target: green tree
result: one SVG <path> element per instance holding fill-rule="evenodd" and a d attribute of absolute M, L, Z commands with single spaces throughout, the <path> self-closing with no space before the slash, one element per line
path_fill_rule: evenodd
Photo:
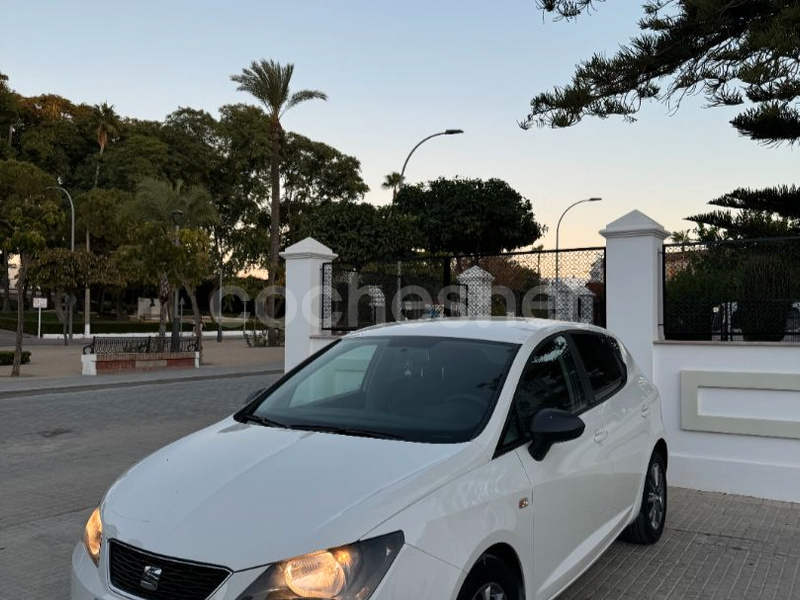
<path fill-rule="evenodd" d="M 709 107 L 740 106 L 744 108 L 730 123 L 742 135 L 765 145 L 796 144 L 800 139 L 800 60 L 800 6 L 796 0 L 645 0 L 639 25 L 643 32 L 610 56 L 597 53 L 578 65 L 569 84 L 537 95 L 530 101 L 530 113 L 519 124 L 525 129 L 535 125 L 559 128 L 575 125 L 587 116 L 599 117 L 620 116 L 631 123 L 646 100 L 658 100 L 671 103 L 677 108 L 685 94 L 703 94 Z M 757 190 L 739 189 L 713 201 L 712 205 L 741 209 L 741 213 L 717 211 L 688 218 L 714 233 L 742 237 L 776 234 L 796 226 L 798 193 L 796 188 L 786 186 Z M 593 7 L 593 0 L 538 0 L 542 10 L 572 20 Z"/>
<path fill-rule="evenodd" d="M 795 186 L 783 186 L 758 190 L 741 188 L 709 202 L 710 205 L 721 207 L 728 210 L 717 210 L 688 217 L 686 219 L 696 223 L 703 239 L 738 239 L 800 235 L 800 190 Z"/>
<path fill-rule="evenodd" d="M 17 123 L 19 109 L 17 96 L 11 89 L 8 84 L 8 77 L 0 71 L 0 160 L 11 158 L 13 154 L 12 141 L 14 131 L 14 127 Z"/>
<path fill-rule="evenodd" d="M 392 209 L 390 206 L 379 207 L 366 203 L 338 202 L 325 202 L 306 214 L 300 222 L 298 237 L 312 236 L 322 243 L 334 248 L 343 262 L 355 265 L 358 269 L 367 262 L 394 259 L 410 256 L 423 242 L 419 232 L 416 218 Z"/>
<path fill-rule="evenodd" d="M 13 157 L 14 151 L 11 144 L 14 131 L 14 127 L 17 123 L 18 113 L 18 102 L 16 94 L 9 88 L 7 76 L 0 72 L 0 161 Z M 9 258 L 7 253 L 3 250 L 0 262 L 0 278 L 3 290 L 3 299 L 2 310 L 7 312 L 10 308 L 10 293 Z"/>
<path fill-rule="evenodd" d="M 140 182 L 134 199 L 124 210 L 139 225 L 134 232 L 126 250 L 128 258 L 135 263 L 143 277 L 157 283 L 159 299 L 161 303 L 159 335 L 166 335 L 167 309 L 173 286 L 180 286 L 185 280 L 196 280 L 196 274 L 181 272 L 180 265 L 196 264 L 182 256 L 185 250 L 175 246 L 174 217 L 178 217 L 181 229 L 202 231 L 213 226 L 217 220 L 217 215 L 208 193 L 204 188 L 197 186 L 184 187 L 180 182 L 174 185 L 168 181 L 146 178 Z M 202 274 L 203 278 L 209 274 L 207 269 Z"/>
<path fill-rule="evenodd" d="M 535 220 L 531 203 L 503 181 L 498 179 L 450 179 L 440 178 L 425 185 L 405 186 L 399 191 L 394 205 L 400 211 L 416 218 L 424 241 L 424 248 L 432 252 L 475 255 L 482 254 L 494 254 L 530 245 L 540 238 L 546 229 Z"/>
<path fill-rule="evenodd" d="M 170 147 L 159 138 L 157 129 L 153 131 L 150 123 L 125 121 L 124 133 L 117 142 L 109 146 L 105 152 L 103 161 L 104 167 L 100 173 L 99 186 L 106 188 L 115 188 L 129 192 L 135 192 L 140 181 L 146 178 L 165 178 L 170 157 Z M 84 169 L 83 174 L 83 189 L 91 189 L 88 169 Z M 90 170 L 94 175 L 94 169 Z"/>
<path fill-rule="evenodd" d="M 0 161 L 0 227 L 3 231 L 3 250 L 19 256 L 19 268 L 17 282 L 17 303 L 18 307 L 14 362 L 12 368 L 12 376 L 19 376 L 20 370 L 22 346 L 24 303 L 22 296 L 27 284 L 26 277 L 32 259 L 45 248 L 47 239 L 51 233 L 63 219 L 63 212 L 60 205 L 60 199 L 55 192 L 45 190 L 56 183 L 52 177 L 32 164 L 12 160 Z"/>
<path fill-rule="evenodd" d="M 289 244 L 299 240 L 296 230 L 299 222 L 305 214 L 313 212 L 322 204 L 334 201 L 353 202 L 361 200 L 369 188 L 362 179 L 360 172 L 361 164 L 355 157 L 349 156 L 324 143 L 315 141 L 298 134 L 289 132 L 286 137 L 282 167 L 282 185 L 284 192 L 282 203 L 285 207 L 286 237 Z"/>
<path fill-rule="evenodd" d="M 644 15 L 639 24 L 643 32 L 610 57 L 598 53 L 578 65 L 570 84 L 539 94 L 532 99 L 530 114 L 520 123 L 524 128 L 534 124 L 561 127 L 574 125 L 585 116 L 606 117 L 616 115 L 632 121 L 644 102 L 653 99 L 678 102 L 686 93 L 702 93 L 710 106 L 750 105 L 731 122 L 742 135 L 766 144 L 795 143 L 800 137 L 800 113 L 796 104 L 800 91 L 800 64 L 796 58 L 800 42 L 800 8 L 795 0 L 646 0 L 643 4 Z M 592 7 L 591 0 L 540 0 L 539 4 L 546 11 L 571 19 Z"/>
<path fill-rule="evenodd" d="M 269 139 L 270 131 L 269 119 L 260 108 L 241 104 L 223 106 L 220 110 L 220 132 L 223 156 L 223 164 L 219 181 L 225 186 L 214 198 L 221 219 L 214 232 L 218 261 L 225 257 L 230 274 L 269 263 L 270 231 L 269 207 L 267 202 L 270 186 L 270 165 L 272 150 Z"/>
<path fill-rule="evenodd" d="M 280 171 L 281 153 L 284 137 L 284 131 L 281 124 L 281 118 L 286 111 L 308 100 L 317 99 L 327 100 L 327 96 L 319 90 L 303 90 L 291 93 L 290 84 L 294 68 L 293 64 L 282 65 L 275 61 L 260 60 L 251 62 L 250 68 L 243 69 L 241 74 L 231 75 L 231 80 L 239 84 L 237 90 L 248 92 L 263 104 L 267 111 L 270 127 L 271 158 L 270 163 L 271 195 L 269 278 L 269 284 L 274 285 L 277 277 L 280 243 Z M 271 295 L 268 304 L 269 316 L 275 318 L 275 295 Z M 276 332 L 271 331 L 270 345 L 277 345 Z"/>

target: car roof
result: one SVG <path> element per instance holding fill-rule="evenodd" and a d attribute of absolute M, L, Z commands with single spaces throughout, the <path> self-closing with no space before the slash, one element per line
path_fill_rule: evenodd
<path fill-rule="evenodd" d="M 345 338 L 354 338 L 380 336 L 415 336 L 459 338 L 522 344 L 537 334 L 542 333 L 541 338 L 558 331 L 580 329 L 605 333 L 609 333 L 598 327 L 585 324 L 545 319 L 508 317 L 449 317 L 434 319 L 423 319 L 377 325 L 365 328 L 349 334 Z"/>

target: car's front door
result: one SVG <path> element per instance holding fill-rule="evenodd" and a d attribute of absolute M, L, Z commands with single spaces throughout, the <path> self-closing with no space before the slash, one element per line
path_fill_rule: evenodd
<path fill-rule="evenodd" d="M 527 443 L 518 447 L 516 451 L 532 484 L 534 558 L 532 587 L 535 598 L 550 598 L 570 582 L 596 555 L 607 534 L 604 530 L 610 518 L 609 505 L 611 465 L 604 453 L 606 433 L 601 409 L 591 409 L 580 371 L 567 336 L 557 335 L 541 343 L 532 353 L 518 384 L 504 441 L 509 442 L 516 434 L 527 441 L 529 423 L 536 412 L 544 408 L 559 408 L 580 416 L 586 427 L 579 439 L 555 444 L 540 462 L 531 457 Z"/>

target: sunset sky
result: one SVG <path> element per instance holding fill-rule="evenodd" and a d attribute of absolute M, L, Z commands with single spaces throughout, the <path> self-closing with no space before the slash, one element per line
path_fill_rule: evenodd
<path fill-rule="evenodd" d="M 557 218 L 570 203 L 589 196 L 602 196 L 605 201 L 577 207 L 562 224 L 561 247 L 602 244 L 598 229 L 636 207 L 674 231 L 692 226 L 681 218 L 705 210 L 707 201 L 740 186 L 755 187 L 795 182 L 797 150 L 765 148 L 738 136 L 728 122 L 737 112 L 731 109 L 704 109 L 702 97 L 687 97 L 677 112 L 660 103 L 647 106 L 633 126 L 615 119 L 586 121 L 569 130 L 521 130 L 516 123 L 525 117 L 532 95 L 568 81 L 575 63 L 597 51 L 610 52 L 638 31 L 639 1 L 599 3 L 598 11 L 573 23 L 551 21 L 538 10 L 534 0 L 475 1 L 471 0 L 408 0 L 404 2 L 295 0 L 291 2 L 181 0 L 128 2 L 3 0 L 0 70 L 10 77 L 10 86 L 23 95 L 53 93 L 94 105 L 108 100 L 120 114 L 145 119 L 161 119 L 181 105 L 215 112 L 223 104 L 254 101 L 228 78 L 259 58 L 295 63 L 294 89 L 316 88 L 328 93 L 329 102 L 311 101 L 286 114 L 284 126 L 359 158 L 370 192 L 365 199 L 377 204 L 390 201 L 391 193 L 379 188 L 387 172 L 399 171 L 408 152 L 422 137 L 447 128 L 464 128 L 465 135 L 437 138 L 422 146 L 410 161 L 406 175 L 409 183 L 456 176 L 504 179 L 532 202 L 536 218 L 551 229 L 542 242 L 553 248 Z"/>

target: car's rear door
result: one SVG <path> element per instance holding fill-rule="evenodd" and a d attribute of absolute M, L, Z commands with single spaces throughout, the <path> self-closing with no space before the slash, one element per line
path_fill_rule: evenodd
<path fill-rule="evenodd" d="M 650 447 L 649 421 L 647 415 L 649 404 L 640 386 L 628 378 L 628 370 L 616 339 L 600 332 L 571 332 L 571 338 L 586 374 L 592 405 L 602 413 L 608 435 L 605 443 L 606 451 L 612 467 L 612 479 L 609 486 L 613 525 L 617 529 L 623 528 L 639 495 L 639 490 L 649 457 Z"/>
<path fill-rule="evenodd" d="M 607 538 L 605 527 L 609 519 L 609 480 L 611 473 L 610 463 L 604 455 L 604 422 L 599 410 L 591 408 L 577 362 L 567 336 L 562 334 L 546 339 L 533 351 L 518 384 L 503 441 L 506 446 L 516 441 L 516 451 L 532 484 L 534 558 L 532 587 L 535 598 L 550 598 L 567 584 L 593 560 L 600 544 Z M 544 408 L 559 408 L 580 416 L 587 427 L 579 439 L 553 445 L 542 461 L 534 460 L 528 450 L 528 426 L 535 412 Z"/>

